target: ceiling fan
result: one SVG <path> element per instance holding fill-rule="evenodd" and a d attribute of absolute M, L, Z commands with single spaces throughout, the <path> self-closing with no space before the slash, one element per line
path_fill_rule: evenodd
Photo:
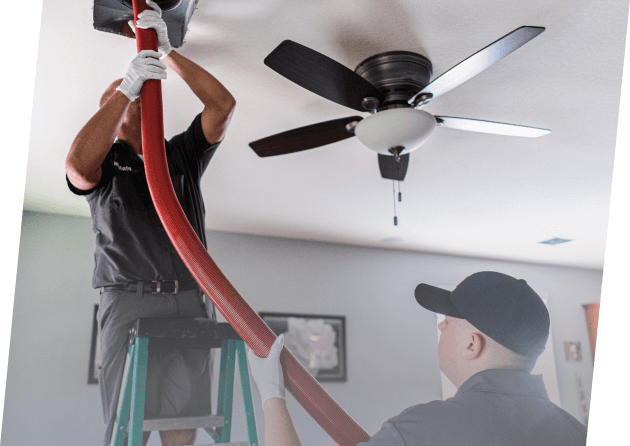
<path fill-rule="evenodd" d="M 536 137 L 546 134 L 550 130 L 511 124 L 446 116 L 434 116 L 420 109 L 426 104 L 472 78 L 534 38 L 544 31 L 543 27 L 523 26 L 502 37 L 456 65 L 431 82 L 432 65 L 429 59 L 417 53 L 406 51 L 392 51 L 376 54 L 359 63 L 354 71 L 320 53 L 290 40 L 285 40 L 265 58 L 264 63 L 272 69 L 298 85 L 329 100 L 358 111 L 371 113 L 368 117 L 353 116 L 319 123 L 291 130 L 251 142 L 250 147 L 261 157 L 287 154 L 319 147 L 355 136 L 366 146 L 378 153 L 379 166 L 382 178 L 403 181 L 406 174 L 410 152 L 420 147 L 429 137 L 436 126 L 492 134 L 528 137 Z"/>

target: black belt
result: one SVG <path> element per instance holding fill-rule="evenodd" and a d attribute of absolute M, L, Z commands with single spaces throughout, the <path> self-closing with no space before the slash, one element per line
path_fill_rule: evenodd
<path fill-rule="evenodd" d="M 161 280 L 163 281 L 139 282 L 132 282 L 126 285 L 118 285 L 104 286 L 103 289 L 108 290 L 123 290 L 136 292 L 139 296 L 146 292 L 150 292 L 154 294 L 160 293 L 165 294 L 176 294 L 182 291 L 187 291 L 200 288 L 194 280 L 181 281 L 175 280 Z"/>

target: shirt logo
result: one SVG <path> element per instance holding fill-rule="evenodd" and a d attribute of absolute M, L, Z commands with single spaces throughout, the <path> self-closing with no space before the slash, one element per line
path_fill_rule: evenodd
<path fill-rule="evenodd" d="M 114 164 L 119 170 L 124 171 L 128 171 L 130 172 L 134 170 L 129 166 L 122 166 L 116 161 L 114 161 Z"/>

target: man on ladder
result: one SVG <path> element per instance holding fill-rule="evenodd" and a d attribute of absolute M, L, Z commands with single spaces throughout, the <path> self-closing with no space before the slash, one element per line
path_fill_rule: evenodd
<path fill-rule="evenodd" d="M 224 136 L 235 107 L 235 100 L 223 85 L 209 73 L 171 48 L 160 8 L 153 1 L 146 1 L 152 9 L 139 14 L 137 26 L 157 32 L 159 52 L 143 51 L 133 59 L 124 78 L 113 82 L 101 97 L 100 108 L 81 130 L 72 144 L 66 162 L 67 181 L 71 192 L 87 197 L 96 235 L 95 267 L 92 285 L 101 290 L 98 318 L 102 364 L 99 377 L 106 429 L 104 444 L 109 446 L 115 421 L 121 382 L 128 346 L 127 341 L 130 327 L 139 318 L 215 318 L 213 307 L 206 311 L 202 293 L 176 252 L 163 228 L 150 197 L 142 157 L 140 110 L 140 90 L 147 79 L 166 79 L 166 65 L 178 73 L 204 105 L 203 111 L 197 115 L 188 129 L 166 142 L 168 165 L 176 194 L 189 221 L 202 242 L 206 245 L 204 227 L 205 213 L 200 188 L 201 177 Z M 210 414 L 210 383 L 209 352 L 191 350 L 150 354 L 147 371 L 145 418 L 160 418 Z M 197 430 L 160 431 L 163 446 L 194 444 Z M 148 439 L 149 432 L 144 434 L 143 445 Z"/>

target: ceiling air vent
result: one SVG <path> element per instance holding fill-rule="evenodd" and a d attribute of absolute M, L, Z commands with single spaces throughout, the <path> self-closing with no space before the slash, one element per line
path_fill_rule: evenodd
<path fill-rule="evenodd" d="M 540 243 L 545 244 L 551 245 L 555 245 L 568 242 L 573 240 L 568 239 L 554 238 L 552 238 L 552 239 L 540 242 Z"/>
<path fill-rule="evenodd" d="M 132 0 L 94 0 L 93 14 L 94 22 L 94 28 L 98 30 L 134 38 L 133 32 L 126 23 L 133 18 Z M 177 48 L 181 46 L 184 40 L 188 24 L 194 11 L 197 0 L 153 0 L 162 8 L 163 13 L 162 17 L 167 25 L 170 42 L 172 46 Z"/>
<path fill-rule="evenodd" d="M 177 7 L 183 0 L 155 0 L 155 4 L 156 2 L 163 12 L 169 11 Z M 131 9 L 133 8 L 133 0 L 117 0 L 121 3 Z"/>

